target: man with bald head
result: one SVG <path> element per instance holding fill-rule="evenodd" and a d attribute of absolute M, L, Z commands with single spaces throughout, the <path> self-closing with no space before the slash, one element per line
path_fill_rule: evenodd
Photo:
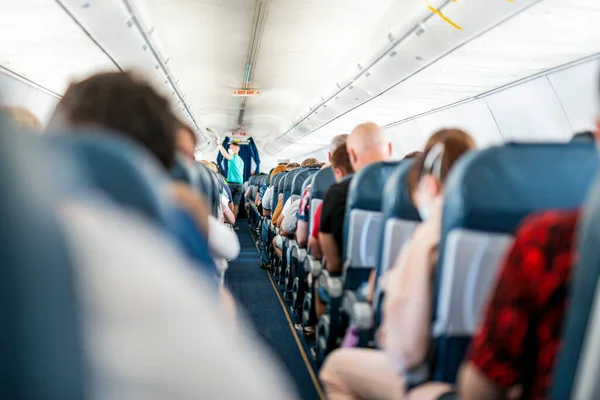
<path fill-rule="evenodd" d="M 351 180 L 351 175 L 343 178 L 338 182 L 330 187 L 323 201 L 319 239 L 324 254 L 327 261 L 326 267 L 330 274 L 337 275 L 341 272 L 342 261 L 342 249 L 343 231 L 348 191 Z M 348 154 L 353 168 L 356 173 L 370 164 L 389 160 L 391 156 L 391 145 L 385 138 L 382 128 L 374 123 L 366 123 L 357 126 L 347 138 L 346 143 Z"/>

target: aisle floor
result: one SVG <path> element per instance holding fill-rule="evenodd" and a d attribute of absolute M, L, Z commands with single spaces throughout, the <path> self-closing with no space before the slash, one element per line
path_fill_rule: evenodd
<path fill-rule="evenodd" d="M 260 268 L 260 258 L 247 224 L 246 220 L 239 220 L 238 224 L 240 228 L 238 232 L 241 246 L 240 256 L 237 260 L 230 262 L 226 280 L 227 285 L 238 302 L 245 310 L 255 327 L 258 334 L 280 359 L 282 364 L 286 366 L 291 377 L 296 383 L 298 392 L 303 400 L 313 400 L 324 399 L 314 371 L 307 358 L 304 350 L 300 350 L 302 346 L 287 312 L 283 309 L 283 304 L 273 284 L 269 274 Z"/>

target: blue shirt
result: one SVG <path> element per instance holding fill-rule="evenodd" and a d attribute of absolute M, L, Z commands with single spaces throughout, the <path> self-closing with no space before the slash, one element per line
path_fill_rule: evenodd
<path fill-rule="evenodd" d="M 243 174 L 244 162 L 239 155 L 233 155 L 231 160 L 229 160 L 228 164 L 228 168 L 227 181 L 230 183 L 234 183 L 243 184 Z"/>

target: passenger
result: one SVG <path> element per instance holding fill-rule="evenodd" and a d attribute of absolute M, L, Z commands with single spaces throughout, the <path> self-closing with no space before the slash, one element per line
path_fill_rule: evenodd
<path fill-rule="evenodd" d="M 298 222 L 296 234 L 296 239 L 300 247 L 306 247 L 309 236 L 308 228 L 309 224 L 308 218 L 310 214 L 310 196 L 311 186 L 309 183 L 303 192 L 301 198 L 302 200 L 297 214 Z M 345 145 L 348 134 L 344 134 L 342 135 L 338 135 L 333 138 L 330 145 L 329 160 L 331 160 L 332 153 L 341 145 Z M 318 164 L 319 168 L 323 168 L 321 164 Z"/>
<path fill-rule="evenodd" d="M 344 179 L 330 187 L 324 198 L 321 219 L 319 240 L 327 262 L 326 268 L 332 274 L 337 275 L 341 272 L 343 240 L 343 231 L 348 191 L 351 179 Z M 358 126 L 354 129 L 347 139 L 346 145 L 351 165 L 356 172 L 373 163 L 390 160 L 391 154 L 391 144 L 386 139 L 382 129 L 374 123 L 366 123 Z"/>
<path fill-rule="evenodd" d="M 593 132 L 589 131 L 585 131 L 574 134 L 574 135 L 571 140 L 571 142 L 580 142 L 593 141 L 595 140 L 595 136 Z"/>
<path fill-rule="evenodd" d="M 265 218 L 262 223 L 261 230 L 261 238 L 263 244 L 261 254 L 261 264 L 260 268 L 266 270 L 270 270 L 270 258 L 268 248 L 268 227 L 267 218 L 269 218 L 271 214 L 271 204 L 274 194 L 274 187 L 271 185 L 266 189 L 265 193 L 261 199 L 262 209 L 262 214 Z M 274 176 L 286 170 L 286 165 L 280 164 L 271 171 L 270 182 L 272 182 Z"/>
<path fill-rule="evenodd" d="M 315 158 L 307 158 L 301 163 L 301 167 L 314 167 L 318 165 L 319 165 L 319 161 Z"/>
<path fill-rule="evenodd" d="M 422 152 L 420 151 L 414 151 L 405 155 L 403 159 L 412 159 L 416 158 L 422 154 Z"/>
<path fill-rule="evenodd" d="M 443 138 L 425 153 L 413 167 L 419 172 L 419 209 L 424 222 L 418 226 L 392 269 L 384 277 L 385 296 L 384 300 L 382 325 L 378 334 L 378 341 L 382 349 L 366 349 L 350 348 L 336 350 L 328 356 L 322 369 L 320 375 L 329 399 L 357 399 L 361 398 L 394 399 L 406 398 L 406 390 L 402 374 L 422 362 L 428 352 L 430 340 L 433 291 L 433 279 L 437 262 L 437 248 L 441 233 L 441 215 L 445 182 L 452 167 L 463 154 L 475 147 L 473 140 L 469 135 L 459 130 L 442 130 L 435 135 Z M 420 393 L 441 393 L 447 392 L 447 386 L 440 384 L 415 389 L 410 396 Z M 433 395 L 427 398 L 437 398 Z"/>
<path fill-rule="evenodd" d="M 177 151 L 181 154 L 185 156 L 189 161 L 195 161 L 195 152 L 197 144 L 197 138 L 192 128 L 187 125 L 181 121 L 177 121 L 176 124 L 177 125 L 176 132 L 176 143 Z"/>
<path fill-rule="evenodd" d="M 332 171 L 337 182 L 341 181 L 345 177 L 354 173 L 354 170 L 350 160 L 346 145 L 342 145 L 333 151 L 330 158 Z M 320 223 L 323 203 L 321 203 L 316 210 L 313 223 L 313 231 L 309 240 L 310 249 L 314 257 L 321 260 L 323 252 L 320 245 L 319 238 Z"/>
<path fill-rule="evenodd" d="M 217 142 L 219 145 L 219 149 L 223 157 L 228 160 L 227 182 L 231 191 L 234 208 L 233 212 L 236 219 L 238 218 L 239 208 L 242 196 L 242 186 L 244 182 L 244 162 L 240 156 L 239 157 L 240 146 L 238 142 L 231 142 L 229 145 L 229 150 L 227 150 L 223 147 L 219 138 Z"/>
<path fill-rule="evenodd" d="M 291 171 L 295 169 L 300 168 L 301 165 L 298 163 L 296 162 L 292 162 L 294 163 L 288 163 L 286 166 L 286 171 L 290 172 Z"/>
<path fill-rule="evenodd" d="M 31 112 L 23 107 L 9 106 L 0 105 L 0 113 L 8 115 L 8 120 L 12 122 L 18 128 L 34 132 L 40 132 L 43 130 L 43 126 L 39 119 Z"/>
<path fill-rule="evenodd" d="M 458 391 L 462 399 L 470 400 L 502 398 L 513 392 L 521 392 L 520 399 L 542 399 L 549 398 L 556 360 L 561 344 L 561 335 L 574 263 L 576 258 L 575 248 L 577 228 L 581 217 L 581 210 L 566 211 L 549 211 L 530 216 L 524 221 L 516 232 L 514 242 L 500 271 L 482 322 L 472 340 L 469 352 L 459 374 Z M 596 143 L 600 143 L 600 118 L 595 136 Z M 575 134 L 574 141 L 588 138 L 589 134 Z"/>

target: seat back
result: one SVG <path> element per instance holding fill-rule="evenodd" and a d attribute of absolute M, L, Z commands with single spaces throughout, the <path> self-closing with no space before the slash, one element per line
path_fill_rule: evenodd
<path fill-rule="evenodd" d="M 172 215 L 172 208 L 162 192 L 166 191 L 169 181 L 167 174 L 160 168 L 154 158 L 138 145 L 122 137 L 110 136 L 103 134 L 94 135 L 90 133 L 85 135 L 63 135 L 52 137 L 53 144 L 60 150 L 71 154 L 87 180 L 96 188 L 100 190 L 108 197 L 122 206 L 135 210 L 151 220 L 164 226 L 168 226 Z"/>
<path fill-rule="evenodd" d="M 294 178 L 292 185 L 291 196 L 293 202 L 300 198 L 303 192 L 303 188 L 305 187 L 305 183 L 309 181 L 309 178 L 318 170 L 314 169 L 304 169 L 297 174 Z"/>
<path fill-rule="evenodd" d="M 598 338 L 600 337 L 600 287 L 599 283 L 600 275 L 600 260 L 598 227 L 600 226 L 600 177 L 598 177 L 587 199 L 581 219 L 580 239 L 577 248 L 578 260 L 573 272 L 569 302 L 563 330 L 563 343 L 556 367 L 551 393 L 551 400 L 565 399 L 581 400 L 595 398 L 600 391 L 598 380 L 600 373 L 600 351 Z"/>
<path fill-rule="evenodd" d="M 276 195 L 277 193 L 276 200 L 276 204 L 278 203 L 281 198 L 282 200 L 284 196 L 284 192 L 285 182 L 288 174 L 292 173 L 290 172 L 285 172 L 283 177 L 279 180 Z"/>
<path fill-rule="evenodd" d="M 377 278 L 384 275 L 388 269 L 392 267 L 402 248 L 416 226 L 420 221 L 420 217 L 410 197 L 407 180 L 408 174 L 413 164 L 413 159 L 402 160 L 387 182 L 384 189 L 382 210 L 383 214 L 383 221 L 381 237 L 380 250 L 377 256 Z M 382 294 L 378 278 L 373 301 L 373 309 L 376 310 L 376 321 L 379 321 L 379 306 Z"/>
<path fill-rule="evenodd" d="M 569 144 L 511 144 L 501 147 L 494 147 L 465 155 L 455 166 L 446 183 L 439 257 L 435 280 L 434 317 L 433 336 L 436 341 L 433 376 L 435 380 L 454 382 L 459 367 L 478 322 L 490 288 L 495 279 L 504 254 L 511 242 L 513 232 L 524 217 L 533 212 L 551 209 L 568 209 L 579 207 L 582 202 L 598 163 L 595 147 L 591 144 L 573 143 Z"/>
<path fill-rule="evenodd" d="M 274 211 L 278 201 L 279 189 L 279 185 L 280 181 L 284 179 L 286 172 L 280 172 L 273 177 L 272 181 L 273 191 L 273 195 L 271 203 L 271 210 Z"/>
<path fill-rule="evenodd" d="M 4 124 L 0 116 L 0 212 L 2 216 L 0 227 L 0 313 L 2 320 L 0 335 L 0 376 L 0 397 L 7 399 L 81 399 L 89 397 L 88 370 L 85 358 L 82 327 L 83 319 L 80 313 L 75 266 L 71 257 L 63 226 L 57 218 L 65 196 L 71 196 L 81 188 L 77 166 L 71 159 L 69 154 L 43 138 L 18 132 Z"/>
<path fill-rule="evenodd" d="M 306 170 L 305 168 L 298 168 L 289 172 L 284 179 L 283 192 L 283 203 L 285 204 L 292 194 L 292 187 L 296 176 Z"/>
<path fill-rule="evenodd" d="M 376 268 L 377 254 L 380 248 L 383 221 L 382 204 L 384 188 L 388 179 L 398 166 L 400 162 L 380 162 L 368 166 L 353 175 L 348 194 L 344 231 L 344 247 L 345 263 L 353 268 Z"/>
<path fill-rule="evenodd" d="M 335 183 L 335 178 L 331 167 L 327 167 L 316 172 L 312 180 L 310 195 L 311 198 L 310 203 L 309 228 L 309 232 L 312 232 L 314 224 L 314 216 L 318 207 L 322 202 L 326 192 L 333 183 Z"/>

